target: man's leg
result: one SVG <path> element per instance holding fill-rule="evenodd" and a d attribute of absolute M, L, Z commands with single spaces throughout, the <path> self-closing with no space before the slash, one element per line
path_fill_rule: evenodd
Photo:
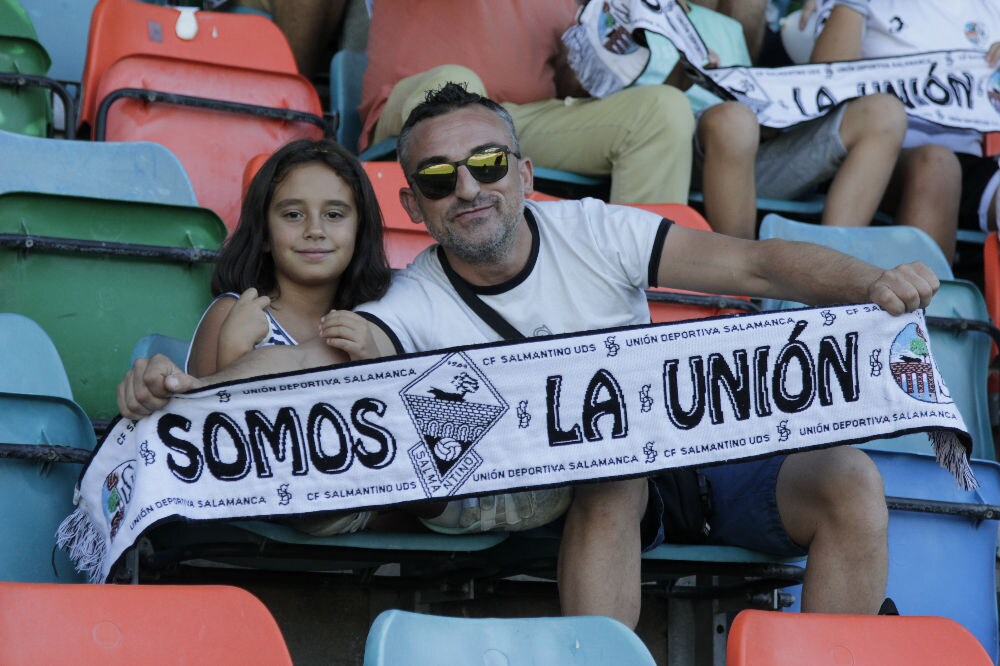
<path fill-rule="evenodd" d="M 706 216 L 713 230 L 727 235 L 750 239 L 756 238 L 756 197 L 754 165 L 759 143 L 759 126 L 756 118 L 747 106 L 737 102 L 724 102 L 706 110 L 697 123 L 698 143 L 704 159 L 696 160 L 696 168 L 701 168 L 701 180 Z"/>
<path fill-rule="evenodd" d="M 951 150 L 943 146 L 931 144 L 901 151 L 886 197 L 883 202 L 888 212 L 893 213 L 898 223 L 917 227 L 928 233 L 938 244 L 950 262 L 953 257 L 962 183 L 962 171 L 957 157 Z"/>
<path fill-rule="evenodd" d="M 686 203 L 689 194 L 694 120 L 687 98 L 678 90 L 664 85 L 629 88 L 602 99 L 547 100 L 523 105 L 505 104 L 513 118 L 523 152 L 532 158 L 536 165 L 591 175 L 612 175 L 610 201 L 624 203 Z"/>
<path fill-rule="evenodd" d="M 607 615 L 634 629 L 639 619 L 641 601 L 640 570 L 640 524 L 647 502 L 648 486 L 646 479 L 633 479 L 576 486 L 574 499 L 567 514 L 559 556 L 558 569 L 559 594 L 564 615 Z"/>
<path fill-rule="evenodd" d="M 904 106 L 894 97 L 882 94 L 858 98 L 847 103 L 839 131 L 842 142 L 847 153 L 830 185 L 822 220 L 824 224 L 839 226 L 865 226 L 870 224 L 888 184 L 898 157 L 907 123 Z"/>
<path fill-rule="evenodd" d="M 781 520 L 792 540 L 808 549 L 808 560 L 803 586 L 802 610 L 809 612 L 844 613 L 875 613 L 884 597 L 887 574 L 887 511 L 882 480 L 876 466 L 865 453 L 852 447 L 843 446 L 789 455 L 778 473 L 776 495 Z"/>

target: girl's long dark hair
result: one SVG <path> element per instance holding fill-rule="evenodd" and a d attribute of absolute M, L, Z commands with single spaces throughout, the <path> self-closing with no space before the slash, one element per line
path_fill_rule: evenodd
<path fill-rule="evenodd" d="M 268 211 L 276 188 L 294 167 L 310 163 L 321 163 L 330 167 L 351 188 L 357 210 L 358 229 L 352 259 L 341 277 L 331 308 L 350 309 L 362 303 L 381 297 L 388 288 L 391 274 L 383 243 L 383 223 L 380 209 L 368 177 L 359 161 L 340 145 L 329 139 L 315 141 L 303 139 L 285 145 L 268 158 L 252 180 L 243 200 L 239 224 L 217 257 L 211 287 L 214 296 L 227 292 L 240 293 L 253 286 L 262 294 L 272 293 L 277 286 L 273 257 L 264 248 L 269 239 L 268 226 Z"/>

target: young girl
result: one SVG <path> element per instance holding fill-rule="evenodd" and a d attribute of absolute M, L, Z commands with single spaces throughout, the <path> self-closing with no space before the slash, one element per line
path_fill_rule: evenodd
<path fill-rule="evenodd" d="M 239 225 L 218 256 L 211 286 L 215 299 L 205 312 L 194 336 L 187 362 L 187 371 L 195 376 L 206 376 L 220 370 L 256 347 L 300 344 L 320 335 L 320 318 L 334 310 L 343 336 L 326 338 L 327 344 L 343 353 L 343 361 L 377 357 L 365 320 L 351 311 L 354 306 L 381 297 L 389 286 L 390 270 L 383 246 L 381 214 L 374 192 L 360 162 L 332 140 L 299 140 L 284 146 L 267 159 L 252 181 L 244 198 Z M 370 516 L 368 512 L 345 514 L 323 514 L 294 520 L 296 527 L 318 535 L 355 531 L 364 527 Z"/>

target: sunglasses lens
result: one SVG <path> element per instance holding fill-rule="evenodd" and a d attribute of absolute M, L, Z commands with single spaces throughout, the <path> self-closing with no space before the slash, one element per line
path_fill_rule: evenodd
<path fill-rule="evenodd" d="M 491 149 L 471 155 L 465 162 L 429 164 L 413 174 L 413 180 L 427 199 L 441 199 L 452 193 L 456 187 L 458 166 L 464 164 L 468 169 L 470 174 L 480 183 L 491 183 L 499 181 L 508 174 L 508 151 L 504 149 Z"/>
<path fill-rule="evenodd" d="M 491 150 L 472 155 L 467 159 L 466 164 L 470 172 L 476 180 L 482 183 L 491 183 L 496 182 L 503 178 L 508 172 L 508 165 L 507 152 L 502 150 Z"/>
<path fill-rule="evenodd" d="M 457 168 L 451 164 L 432 164 L 421 169 L 414 174 L 414 180 L 425 197 L 432 199 L 439 199 L 448 195 L 454 190 L 457 180 Z"/>

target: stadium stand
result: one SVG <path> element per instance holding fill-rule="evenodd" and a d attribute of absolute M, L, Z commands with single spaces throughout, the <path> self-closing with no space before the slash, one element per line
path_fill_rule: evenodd
<path fill-rule="evenodd" d="M 127 0 L 101 0 L 93 10 L 81 104 L 81 126 L 92 128 L 95 140 L 156 141 L 171 149 L 185 166 L 201 204 L 216 211 L 231 230 L 238 222 L 243 167 L 253 155 L 272 151 L 294 138 L 319 137 L 327 130 L 319 97 L 311 83 L 297 74 L 288 44 L 276 26 L 258 15 L 211 12 L 188 12 Z"/>

